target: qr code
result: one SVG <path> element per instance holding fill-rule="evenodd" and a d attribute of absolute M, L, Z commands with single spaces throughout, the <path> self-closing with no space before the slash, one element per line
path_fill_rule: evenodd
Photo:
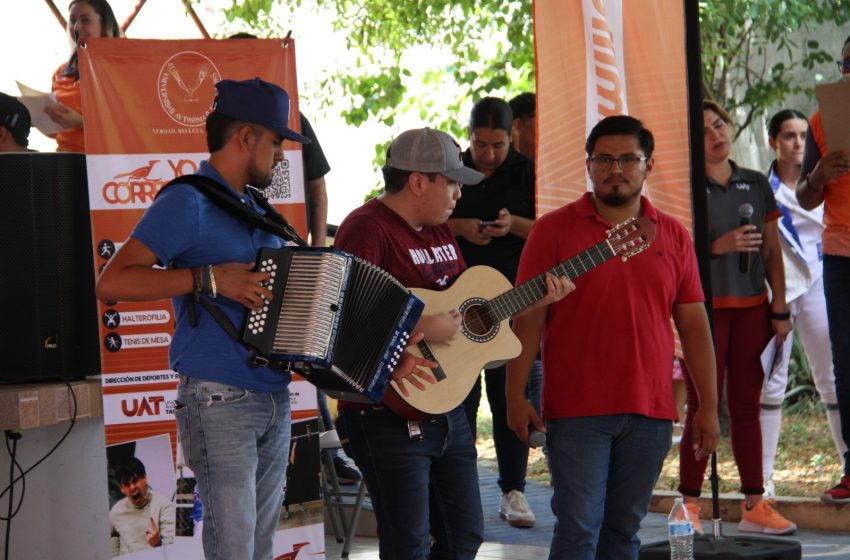
<path fill-rule="evenodd" d="M 292 195 L 292 189 L 291 182 L 289 161 L 285 159 L 275 166 L 271 183 L 269 187 L 262 192 L 266 198 L 273 201 L 290 199 Z"/>

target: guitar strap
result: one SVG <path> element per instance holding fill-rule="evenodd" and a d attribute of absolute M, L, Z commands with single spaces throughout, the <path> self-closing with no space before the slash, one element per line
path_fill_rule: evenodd
<path fill-rule="evenodd" d="M 187 184 L 193 186 L 212 202 L 227 212 L 257 228 L 267 231 L 285 240 L 303 246 L 308 245 L 287 221 L 267 200 L 258 190 L 250 186 L 246 187 L 249 196 L 265 213 L 261 214 L 239 199 L 232 190 L 215 180 L 198 174 L 178 176 L 162 187 L 156 196 L 158 197 L 166 188 L 174 184 Z M 197 311 L 195 307 L 196 300 L 216 321 L 229 336 L 247 348 L 251 356 L 251 364 L 260 367 L 268 365 L 285 371 L 290 369 L 290 364 L 272 361 L 255 347 L 241 340 L 238 329 L 219 307 L 209 302 L 208 298 L 199 294 L 187 294 L 185 298 L 190 325 L 194 328 L 197 324 Z"/>

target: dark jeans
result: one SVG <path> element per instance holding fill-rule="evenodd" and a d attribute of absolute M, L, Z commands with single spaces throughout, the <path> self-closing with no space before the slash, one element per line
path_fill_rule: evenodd
<path fill-rule="evenodd" d="M 556 522 L 548 560 L 637 560 L 640 543 L 637 532 L 649 506 L 653 489 L 671 445 L 672 422 L 631 414 L 553 419 L 546 421 L 549 463 L 554 491 L 551 503 Z"/>
<path fill-rule="evenodd" d="M 824 287 L 829 325 L 829 330 L 833 356 L 836 396 L 840 416 L 842 436 L 846 445 L 850 440 L 850 258 L 831 255 L 824 255 Z M 844 475 L 850 476 L 850 450 L 844 456 Z"/>
<path fill-rule="evenodd" d="M 376 515 L 381 560 L 473 560 L 483 539 L 483 521 L 477 471 L 477 454 L 463 409 L 458 407 L 446 414 L 420 423 L 421 439 L 411 439 L 406 420 L 387 409 L 367 409 L 345 408 L 337 419 L 337 429 L 340 437 L 349 440 L 353 459 L 363 475 Z M 429 550 L 429 533 L 435 539 Z"/>
<path fill-rule="evenodd" d="M 488 400 L 492 414 L 493 436 L 499 473 L 498 483 L 502 492 L 507 493 L 513 490 L 524 492 L 529 448 L 519 440 L 507 424 L 505 387 L 506 377 L 506 367 L 502 366 L 484 371 Z M 481 379 L 480 376 L 470 393 L 464 401 L 463 405 L 474 439 L 477 435 L 477 414 L 481 397 Z M 541 372 L 539 368 L 533 367 L 532 372 Z M 539 365 L 539 361 L 535 361 L 535 366 Z"/>

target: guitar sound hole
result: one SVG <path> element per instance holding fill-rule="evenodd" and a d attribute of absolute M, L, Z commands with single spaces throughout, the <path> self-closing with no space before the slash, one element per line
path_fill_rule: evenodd
<path fill-rule="evenodd" d="M 469 332 L 476 336 L 483 337 L 487 335 L 493 328 L 493 321 L 486 308 L 481 305 L 473 305 L 464 310 L 463 318 L 464 324 Z"/>

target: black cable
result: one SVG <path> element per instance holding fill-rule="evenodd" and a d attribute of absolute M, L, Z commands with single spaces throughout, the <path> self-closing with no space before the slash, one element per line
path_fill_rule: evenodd
<path fill-rule="evenodd" d="M 11 532 L 11 520 L 18 512 L 22 504 L 25 491 L 25 481 L 22 487 L 22 492 L 17 507 L 13 512 L 14 494 L 14 475 L 16 466 L 21 471 L 20 465 L 16 459 L 17 441 L 21 436 L 19 432 L 12 430 L 6 430 L 5 433 L 7 451 L 10 457 L 10 471 L 9 475 L 10 485 L 8 512 L 8 517 L 4 518 L 0 516 L 1 519 L 6 521 L 4 553 L 4 558 L 8 560 L 9 556 Z M 12 440 L 12 447 L 8 444 Z"/>
<path fill-rule="evenodd" d="M 21 439 L 22 435 L 19 430 L 6 430 L 5 435 L 5 441 L 7 452 L 10 458 L 10 485 L 9 510 L 8 517 L 4 517 L 0 514 L 0 520 L 5 521 L 11 521 L 17 514 L 21 508 L 26 489 L 26 479 L 21 477 L 21 494 L 18 500 L 18 503 L 13 512 L 11 505 L 14 501 L 13 499 L 14 481 L 14 469 L 17 468 L 18 472 L 23 474 L 23 470 L 16 458 L 17 445 L 17 441 Z M 10 449 L 10 440 L 13 446 Z"/>
<path fill-rule="evenodd" d="M 17 477 L 10 481 L 10 483 L 0 494 L 0 499 L 12 490 L 13 486 L 20 480 L 24 479 L 24 477 L 50 456 L 67 438 L 75 424 L 78 412 L 77 407 L 77 402 L 75 394 L 68 379 L 63 376 L 61 376 L 67 387 L 70 393 L 73 405 L 73 412 L 68 429 L 54 446 L 40 459 L 31 466 L 25 470 L 21 471 Z"/>
<path fill-rule="evenodd" d="M 9 560 L 10 537 L 11 531 L 11 525 L 13 502 L 14 474 L 14 468 L 15 464 L 14 457 L 14 451 L 16 451 L 16 443 L 14 449 L 10 454 L 11 459 L 10 464 L 10 471 L 9 478 L 10 482 L 9 486 L 10 490 L 9 495 L 8 516 L 6 519 L 5 541 L 4 552 L 4 559 Z M 8 447 L 9 436 L 7 431 L 6 438 L 7 451 Z"/>

